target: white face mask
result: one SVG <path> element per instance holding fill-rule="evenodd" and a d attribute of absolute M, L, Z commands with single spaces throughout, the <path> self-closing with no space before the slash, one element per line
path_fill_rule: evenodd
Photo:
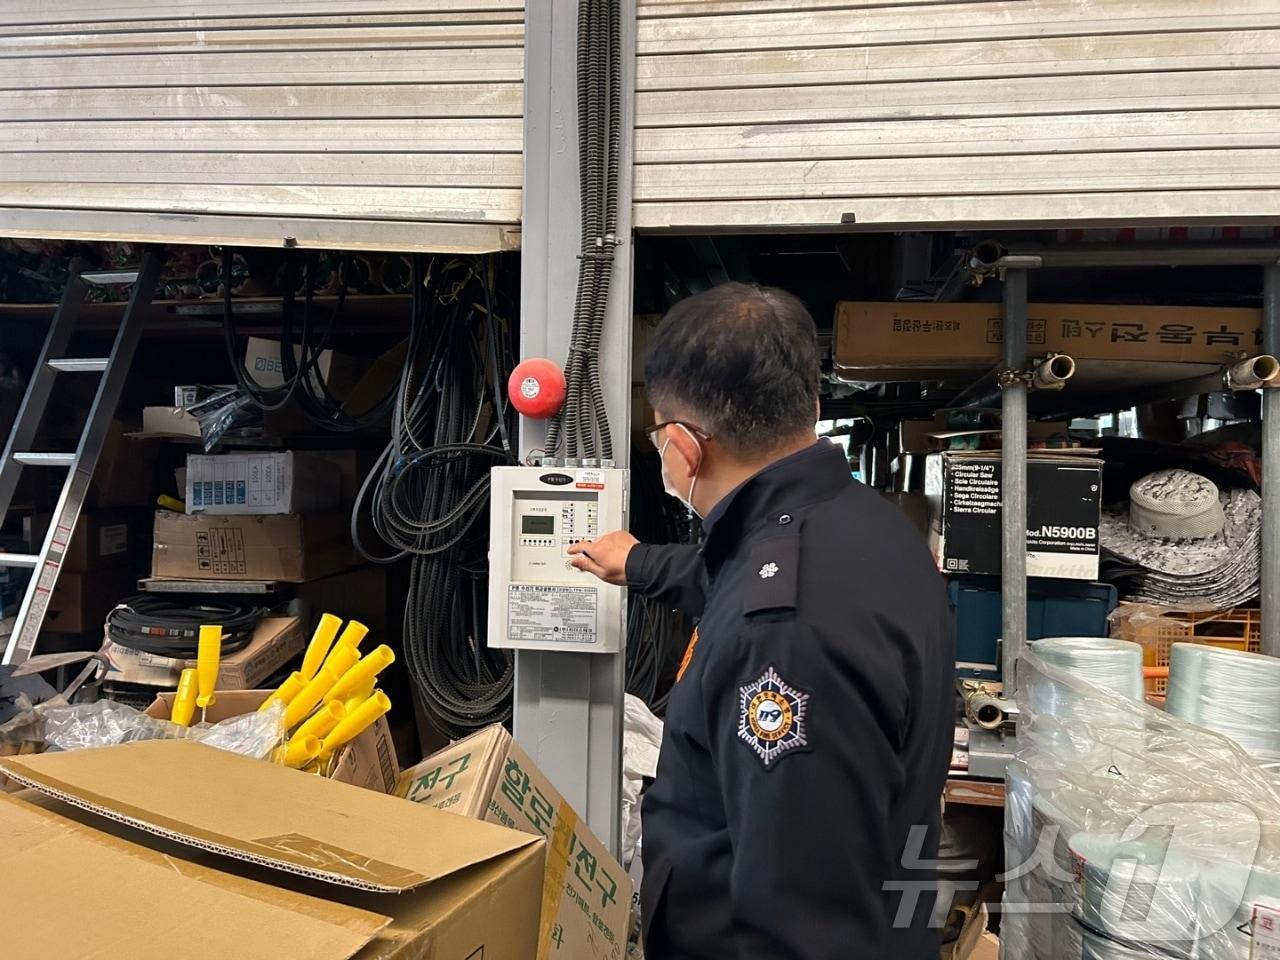
<path fill-rule="evenodd" d="M 701 517 L 692 503 L 693 494 L 696 487 L 697 470 L 691 480 L 687 498 L 677 491 L 671 478 L 665 460 L 665 452 L 670 443 L 670 438 L 667 438 L 660 450 L 661 474 L 665 492 L 682 503 L 686 508 L 696 516 Z M 680 424 L 674 424 L 684 430 L 696 444 L 697 442 L 691 432 Z"/>

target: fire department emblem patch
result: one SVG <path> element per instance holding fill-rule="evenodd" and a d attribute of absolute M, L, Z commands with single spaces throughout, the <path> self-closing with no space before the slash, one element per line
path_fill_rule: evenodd
<path fill-rule="evenodd" d="M 806 717 L 810 695 L 788 685 L 771 665 L 761 677 L 740 687 L 740 711 L 738 735 L 760 758 L 767 769 L 787 752 L 807 746 Z"/>

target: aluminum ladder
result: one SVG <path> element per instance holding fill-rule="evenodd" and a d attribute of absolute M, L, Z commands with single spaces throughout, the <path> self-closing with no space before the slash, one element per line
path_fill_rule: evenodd
<path fill-rule="evenodd" d="M 67 286 L 50 324 L 49 330 L 0 462 L 0 519 L 7 514 L 24 467 L 67 469 L 67 475 L 41 547 L 33 554 L 0 553 L 0 567 L 32 569 L 31 574 L 0 664 L 20 664 L 32 655 L 69 542 L 75 527 L 129 371 L 162 268 L 160 258 L 148 252 L 137 270 L 90 271 L 79 257 L 71 261 Z M 39 452 L 31 450 L 45 413 L 56 378 L 62 374 L 99 375 L 99 384 L 74 452 Z M 66 354 L 81 315 L 86 295 L 92 287 L 134 284 L 108 357 L 79 359 Z"/>

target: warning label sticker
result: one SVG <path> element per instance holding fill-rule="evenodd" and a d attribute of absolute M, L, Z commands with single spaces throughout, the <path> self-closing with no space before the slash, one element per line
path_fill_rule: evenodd
<path fill-rule="evenodd" d="M 597 640 L 597 591 L 590 587 L 546 586 L 523 584 L 511 584 L 508 588 L 508 636 L 511 641 L 534 643 L 591 643 Z"/>

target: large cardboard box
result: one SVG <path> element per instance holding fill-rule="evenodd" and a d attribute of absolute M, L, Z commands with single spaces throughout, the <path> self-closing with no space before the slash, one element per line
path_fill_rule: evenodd
<path fill-rule="evenodd" d="M 251 516 L 191 515 L 161 510 L 155 514 L 152 577 L 172 579 L 306 581 L 336 573 L 352 566 L 355 560 L 348 529 L 349 518 L 344 514 Z"/>
<path fill-rule="evenodd" d="M 50 595 L 42 630 L 52 633 L 73 634 L 101 631 L 107 615 L 124 597 L 136 591 L 136 573 L 127 566 L 119 570 L 104 570 L 91 573 L 64 573 L 60 575 Z"/>
<path fill-rule="evenodd" d="M 267 680 L 289 661 L 303 652 L 306 640 L 301 621 L 295 617 L 268 617 L 259 622 L 249 643 L 244 648 L 220 657 L 217 686 L 226 689 L 252 689 Z M 184 669 L 196 666 L 196 661 L 154 655 L 107 640 L 103 650 L 109 664 L 107 678 L 123 682 L 175 689 Z"/>
<path fill-rule="evenodd" d="M 843 302 L 837 305 L 833 361 L 838 374 L 849 379 L 872 382 L 931 378 L 946 374 L 985 371 L 1000 361 L 1002 350 L 1002 323 L 999 303 Z M 1032 356 L 1056 352 L 1067 353 L 1077 360 L 1121 360 L 1224 363 L 1241 352 L 1256 353 L 1261 349 L 1261 311 L 1256 309 L 1113 305 L 1031 304 L 1028 308 L 1028 350 Z"/>
<path fill-rule="evenodd" d="M 140 960 L 283 960 L 529 960 L 536 952 L 544 842 L 523 833 L 480 822 L 467 822 L 390 797 L 184 740 L 139 742 L 97 749 L 3 759 L 0 772 L 45 794 L 34 801 L 0 797 L 0 901 L 19 922 L 5 925 L 6 956 L 68 959 L 114 956 Z"/>
<path fill-rule="evenodd" d="M 272 515 L 326 511 L 337 508 L 340 504 L 341 470 L 337 463 L 325 458 L 291 451 L 261 451 L 257 452 L 214 455 L 188 454 L 185 486 L 186 512 L 228 515 Z"/>
<path fill-rule="evenodd" d="M 382 793 L 392 793 L 398 785 L 400 773 L 389 728 L 385 715 L 347 745 L 336 756 L 332 779 Z M 216 723 L 257 710 L 272 690 L 237 690 L 217 689 L 215 703 L 207 711 L 207 722 Z M 159 693 L 145 711 L 146 715 L 160 719 L 167 719 L 171 716 L 175 692 Z"/>
<path fill-rule="evenodd" d="M 150 517 L 149 511 L 127 508 L 109 508 L 81 513 L 68 541 L 61 565 L 61 573 L 83 573 L 104 570 L 119 570 L 122 566 L 132 568 L 143 556 L 143 544 L 147 537 L 146 527 Z M 38 514 L 24 520 L 24 534 L 33 551 L 37 553 L 47 533 L 51 514 Z"/>
<path fill-rule="evenodd" d="M 1027 576 L 1096 580 L 1099 568 L 1099 525 L 1101 505 L 1101 461 L 1088 455 L 1034 454 L 1027 459 Z M 946 573 L 985 574 L 998 575 L 1001 571 L 1002 478 L 1000 454 L 986 451 L 931 453 L 926 462 L 926 491 L 931 509 L 930 542 L 940 569 Z"/>
<path fill-rule="evenodd" d="M 494 724 L 438 752 L 402 774 L 396 794 L 417 803 L 539 835 L 548 841 L 538 960 L 561 955 L 579 960 L 619 960 L 626 950 L 632 891 L 629 877 L 503 727 Z"/>

